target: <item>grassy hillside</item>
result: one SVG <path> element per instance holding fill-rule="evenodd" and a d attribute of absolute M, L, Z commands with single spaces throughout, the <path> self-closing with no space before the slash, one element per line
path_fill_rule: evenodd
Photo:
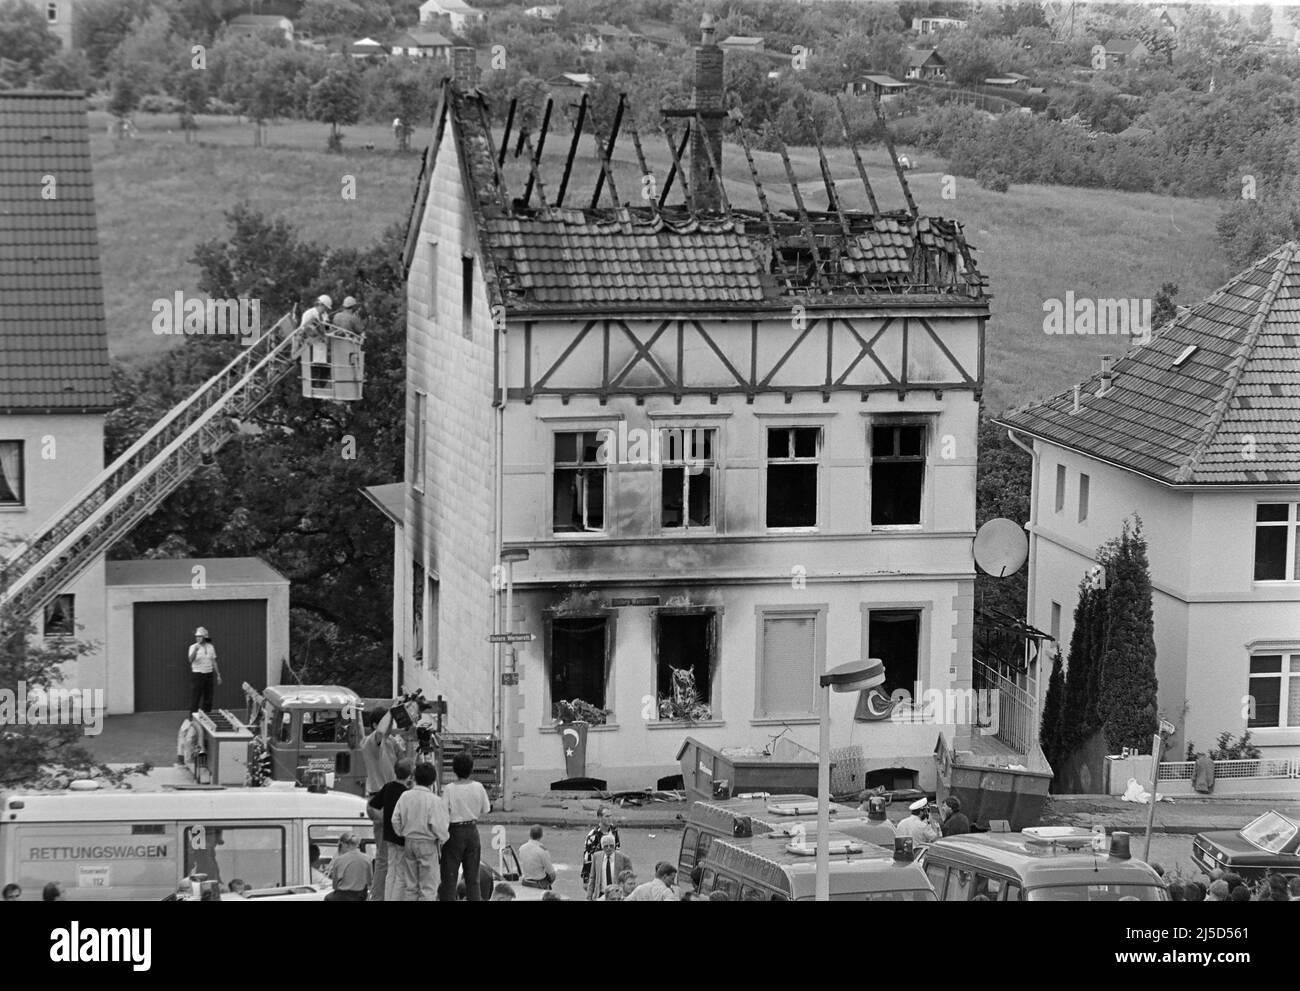
<path fill-rule="evenodd" d="M 111 347 L 115 356 L 131 358 L 176 341 L 150 332 L 151 302 L 179 291 L 196 292 L 197 272 L 189 260 L 197 243 L 226 233 L 222 212 L 243 198 L 265 212 L 287 216 L 311 239 L 338 245 L 367 244 L 388 225 L 406 222 L 419 166 L 418 153 L 396 154 L 390 129 L 375 125 L 347 128 L 345 155 L 324 154 L 325 125 L 296 122 L 270 127 L 268 149 L 251 148 L 251 128 L 230 120 L 202 119 L 201 144 L 185 145 L 172 117 L 137 117 L 141 138 L 114 143 L 105 134 L 107 117 L 92 114 L 96 188 Z M 954 199 L 943 199 L 942 162 L 911 152 L 916 168 L 908 177 L 921 212 L 961 219 L 994 295 L 986 361 L 988 407 L 992 410 L 1064 389 L 1096 368 L 1099 353 L 1123 353 L 1126 339 L 1045 335 L 1042 328 L 1044 300 L 1073 291 L 1077 297 L 1151 297 L 1165 280 L 1180 285 L 1179 303 L 1195 302 L 1229 277 L 1216 246 L 1213 226 L 1219 207 L 1210 201 L 1059 187 L 1015 186 L 1005 195 L 981 189 L 973 180 L 957 178 Z M 885 208 L 902 207 L 902 196 L 884 149 L 872 148 L 863 152 L 876 195 Z M 726 149 L 726 183 L 734 205 L 757 208 L 757 198 L 740 148 Z M 809 207 L 824 208 L 826 201 L 814 152 L 793 149 L 794 170 Z M 589 201 L 597 171 L 591 138 L 583 138 L 567 201 L 571 206 Z M 779 155 L 757 153 L 760 175 L 773 206 L 793 206 Z M 866 208 L 866 199 L 849 153 L 830 154 L 839 192 L 849 206 Z M 620 199 L 636 198 L 638 170 L 630 140 L 621 140 L 614 165 Z M 553 134 L 547 149 L 543 178 L 553 196 L 569 135 Z M 662 182 L 670 159 L 661 135 L 642 135 L 650 165 Z M 357 199 L 345 201 L 340 194 L 344 175 L 356 176 Z"/>

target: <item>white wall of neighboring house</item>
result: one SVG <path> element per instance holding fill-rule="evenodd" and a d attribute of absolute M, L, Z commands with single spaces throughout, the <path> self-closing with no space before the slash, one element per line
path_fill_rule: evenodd
<path fill-rule="evenodd" d="M 24 505 L 20 507 L 0 505 L 0 556 L 13 554 L 13 542 L 25 539 L 49 520 L 103 469 L 103 414 L 0 414 L 0 441 L 18 440 L 24 442 Z M 74 617 L 80 638 L 97 644 L 66 673 L 65 687 L 107 687 L 105 595 L 105 567 L 101 556 L 66 591 L 74 595 Z M 34 617 L 37 638 L 41 636 L 43 616 Z"/>
<path fill-rule="evenodd" d="M 1040 455 L 1033 585 L 1028 622 L 1050 633 L 1053 601 L 1061 605 L 1060 636 L 1063 653 L 1068 654 L 1079 581 L 1094 563 L 1097 547 L 1120 534 L 1124 520 L 1136 511 L 1142 520 L 1153 588 L 1153 614 L 1160 713 L 1180 729 L 1168 750 L 1180 758 L 1187 741 L 1206 751 L 1224 730 L 1239 736 L 1247 727 L 1242 700 L 1248 695 L 1249 655 L 1270 649 L 1265 645 L 1293 643 L 1300 652 L 1300 583 L 1254 583 L 1255 509 L 1257 502 L 1300 501 L 1300 491 L 1175 489 L 1040 440 L 1034 445 Z M 1273 757 L 1300 756 L 1300 730 L 1254 729 L 1251 737 Z M 1087 521 L 1078 522 L 1080 475 L 1090 476 Z M 1055 511 L 1057 465 L 1066 467 L 1064 507 Z"/>

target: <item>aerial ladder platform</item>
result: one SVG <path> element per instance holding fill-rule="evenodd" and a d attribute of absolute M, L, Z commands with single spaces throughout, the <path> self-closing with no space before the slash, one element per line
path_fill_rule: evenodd
<path fill-rule="evenodd" d="M 0 631 L 25 620 L 48 605 L 97 559 L 153 511 L 240 430 L 240 423 L 261 406 L 295 366 L 301 362 L 305 396 L 350 400 L 360 398 L 362 367 L 361 336 L 324 324 L 325 341 L 309 342 L 310 331 L 295 325 L 296 314 L 290 312 L 154 425 L 74 497 L 0 565 Z"/>

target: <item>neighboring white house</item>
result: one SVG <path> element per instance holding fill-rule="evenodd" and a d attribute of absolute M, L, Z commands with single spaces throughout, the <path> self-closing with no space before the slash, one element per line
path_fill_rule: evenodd
<path fill-rule="evenodd" d="M 531 18 L 549 21 L 554 21 L 563 11 L 562 5 L 543 5 L 541 6 L 533 6 L 525 9 L 524 14 Z"/>
<path fill-rule="evenodd" d="M 426 0 L 418 7 L 421 24 L 443 16 L 449 17 L 451 29 L 458 34 L 463 33 L 467 27 L 484 19 L 484 13 L 466 4 L 461 0 Z"/>
<path fill-rule="evenodd" d="M 278 31 L 288 41 L 293 42 L 294 32 L 292 21 L 286 17 L 275 15 L 241 14 L 231 19 L 227 24 L 227 32 L 233 34 L 255 34 L 269 30 Z"/>
<path fill-rule="evenodd" d="M 385 55 L 389 52 L 387 47 L 372 38 L 366 37 L 356 41 L 349 46 L 348 53 L 352 58 L 366 58 Z"/>
<path fill-rule="evenodd" d="M 1077 411 L 1073 392 L 1013 410 L 998 420 L 1034 451 L 1028 622 L 1069 645 L 1079 584 L 1100 545 L 1119 534 L 1127 516 L 1139 514 L 1149 549 L 1160 710 L 1179 730 L 1168 751 L 1178 760 L 1188 742 L 1208 751 L 1220 733 L 1250 731 L 1266 757 L 1300 758 L 1300 320 L 1300 245 L 1292 242 L 1244 272 L 1117 361 L 1108 380 L 1101 374 L 1081 384 Z"/>

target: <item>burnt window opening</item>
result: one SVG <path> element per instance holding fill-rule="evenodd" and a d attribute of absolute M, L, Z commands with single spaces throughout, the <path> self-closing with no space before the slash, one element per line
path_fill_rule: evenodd
<path fill-rule="evenodd" d="M 19 440 L 0 440 L 0 505 L 10 505 L 19 506 L 24 504 L 24 442 Z"/>
<path fill-rule="evenodd" d="M 695 701 L 711 706 L 716 660 L 715 638 L 716 630 L 716 612 L 709 611 L 692 613 L 659 612 L 656 618 L 655 656 L 656 660 L 656 697 L 660 700 L 674 699 L 682 706 L 690 706 L 688 683 L 693 679 Z M 679 672 L 689 672 L 690 678 L 685 678 Z"/>
<path fill-rule="evenodd" d="M 66 593 L 57 595 L 54 600 L 44 607 L 43 634 L 46 638 L 72 637 L 75 633 L 75 595 Z"/>
<path fill-rule="evenodd" d="M 553 522 L 555 533 L 603 531 L 606 472 L 606 465 L 600 456 L 601 444 L 599 431 L 556 433 L 554 440 Z"/>
<path fill-rule="evenodd" d="M 551 625 L 550 686 L 553 717 L 559 717 L 558 702 L 580 699 L 599 709 L 606 708 L 608 678 L 608 617 L 584 616 L 553 620 Z"/>
<path fill-rule="evenodd" d="M 885 681 L 880 690 L 888 696 L 898 689 L 904 689 L 916 700 L 919 665 L 921 610 L 870 610 L 868 622 L 868 656 L 882 660 L 886 672 Z"/>
<path fill-rule="evenodd" d="M 895 526 L 920 524 L 926 458 L 925 451 L 926 426 L 917 424 L 873 425 L 871 436 L 871 521 L 873 526 Z"/>
<path fill-rule="evenodd" d="M 414 662 L 416 667 L 423 666 L 424 656 L 425 604 L 426 574 L 423 565 L 418 561 L 413 561 L 412 574 L 412 608 L 411 612 L 412 622 L 411 630 Z"/>
<path fill-rule="evenodd" d="M 1300 503 L 1262 503 L 1257 505 L 1255 532 L 1255 558 L 1254 581 L 1300 581 Z"/>
<path fill-rule="evenodd" d="M 822 429 L 818 427 L 783 427 L 768 429 L 767 446 L 767 485 L 766 526 L 772 528 L 816 527 L 817 523 L 818 483 L 819 462 L 822 445 Z"/>
<path fill-rule="evenodd" d="M 715 464 L 714 455 L 714 430 L 668 428 L 661 430 L 660 456 L 662 465 L 661 480 L 661 525 L 665 528 L 711 528 L 713 524 L 713 500 Z"/>
<path fill-rule="evenodd" d="M 464 255 L 462 259 L 462 335 L 467 338 L 472 337 L 473 306 L 474 274 L 475 263 L 473 255 Z"/>

